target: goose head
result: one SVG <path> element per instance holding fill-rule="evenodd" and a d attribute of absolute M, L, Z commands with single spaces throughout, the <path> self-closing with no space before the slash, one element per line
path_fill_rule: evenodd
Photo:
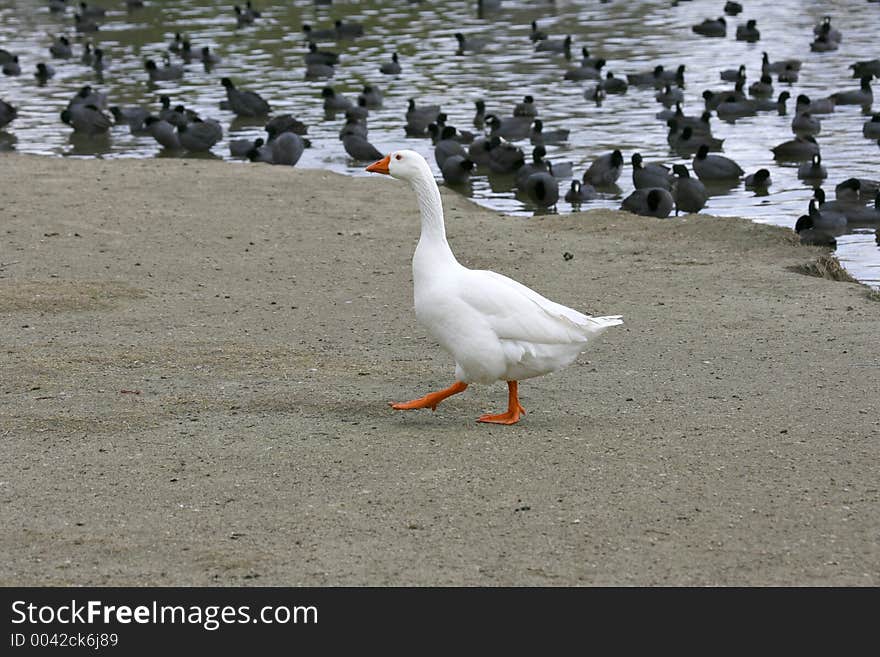
<path fill-rule="evenodd" d="M 365 168 L 369 172 L 385 174 L 401 180 L 412 181 L 425 178 L 434 178 L 429 166 L 423 157 L 413 150 L 398 150 L 390 153 L 380 160 Z"/>

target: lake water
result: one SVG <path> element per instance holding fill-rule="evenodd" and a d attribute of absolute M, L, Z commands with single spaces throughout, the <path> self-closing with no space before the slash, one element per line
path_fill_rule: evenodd
<path fill-rule="evenodd" d="M 23 74 L 18 77 L 0 76 L 0 98 L 19 107 L 20 117 L 0 133 L 0 142 L 21 152 L 69 156 L 156 157 L 160 149 L 151 137 L 133 137 L 125 126 L 113 127 L 109 141 L 71 140 L 71 130 L 58 117 L 77 88 L 87 83 L 108 94 L 112 105 L 157 107 L 160 93 L 224 124 L 224 140 L 212 150 L 220 158 L 229 159 L 228 139 L 263 137 L 262 121 L 242 121 L 218 107 L 226 94 L 219 81 L 224 75 L 269 99 L 275 114 L 292 113 L 307 124 L 311 144 L 298 165 L 364 176 L 363 165 L 349 160 L 337 135 L 345 117 L 324 118 L 321 90 L 327 83 L 354 99 L 365 83 L 380 87 L 385 95 L 384 107 L 369 115 L 370 139 L 382 152 L 407 146 L 421 152 L 434 165 L 430 140 L 405 138 L 403 128 L 407 98 L 441 105 L 451 124 L 473 131 L 474 99 L 484 98 L 489 111 L 506 116 L 525 94 L 534 95 L 546 130 L 562 127 L 572 130 L 568 144 L 548 147 L 549 158 L 572 162 L 578 177 L 595 157 L 619 147 L 627 162 L 619 182 L 620 191 L 581 206 L 616 208 L 632 188 L 629 155 L 638 150 L 648 162 L 691 163 L 670 151 L 653 89 L 631 87 L 625 95 L 611 95 L 600 105 L 584 99 L 583 89 L 593 83 L 562 81 L 565 68 L 579 64 L 581 46 L 608 60 L 605 70 L 621 76 L 662 64 L 668 69 L 686 65 L 684 113 L 697 115 L 703 110 L 702 90 L 731 88 L 719 79 L 719 71 L 746 64 L 749 85 L 760 77 L 761 51 L 768 51 L 771 61 L 792 57 L 803 61 L 799 82 L 788 86 L 774 81 L 774 98 L 783 88 L 791 91 L 788 116 L 764 113 L 729 124 L 713 118 L 714 135 L 725 139 L 723 154 L 736 160 L 747 172 L 769 168 L 773 182 L 769 195 L 758 196 L 740 186 L 711 197 L 704 212 L 722 216 L 745 216 L 760 222 L 790 227 L 806 211 L 812 188 L 796 177 L 796 164 L 774 163 L 770 147 L 792 138 L 790 127 L 795 97 L 801 92 L 818 99 L 836 91 L 859 88 L 848 67 L 852 62 L 879 57 L 880 4 L 863 0 L 744 2 L 746 9 L 739 17 L 727 17 L 727 38 L 704 38 L 691 32 L 691 25 L 722 14 L 723 0 L 664 1 L 502 2 L 500 9 L 480 12 L 475 1 L 387 2 L 254 2 L 263 15 L 254 25 L 237 29 L 232 3 L 148 1 L 145 8 L 128 10 L 123 0 L 90 3 L 108 9 L 99 31 L 86 37 L 106 52 L 107 68 L 102 77 L 78 61 L 83 38 L 73 30 L 73 8 L 62 14 L 50 13 L 46 0 L 0 1 L 0 47 L 20 55 Z M 832 200 L 834 185 L 849 177 L 880 178 L 880 147 L 861 135 L 866 117 L 858 107 L 846 106 L 823 118 L 818 140 L 829 177 L 823 186 Z M 320 41 L 321 48 L 340 52 L 341 61 L 332 80 L 304 80 L 302 23 L 328 29 L 336 18 L 363 22 L 366 36 L 352 41 Z M 159 59 L 176 32 L 186 33 L 196 50 L 207 45 L 223 59 L 208 73 L 199 62 L 190 63 L 182 80 L 149 85 L 142 61 L 147 58 Z M 838 238 L 837 255 L 855 277 L 880 287 L 880 250 L 870 229 L 857 229 Z M 504 212 L 529 215 L 534 209 L 513 193 L 509 180 L 475 176 L 468 192 L 477 203 Z M 528 37 L 532 19 L 554 38 L 573 36 L 573 61 L 557 54 L 537 53 Z M 844 36 L 837 52 L 811 53 L 812 27 L 827 13 Z M 74 59 L 49 60 L 50 35 L 64 33 L 74 41 Z M 478 55 L 456 56 L 455 31 L 490 40 Z M 734 40 L 734 32 L 749 18 L 755 18 L 762 37 L 756 44 Z M 51 62 L 57 73 L 45 86 L 38 86 L 32 74 L 38 61 Z M 400 76 L 383 76 L 377 69 L 397 50 L 404 70 Z M 570 205 L 560 201 L 557 212 L 570 212 Z"/>

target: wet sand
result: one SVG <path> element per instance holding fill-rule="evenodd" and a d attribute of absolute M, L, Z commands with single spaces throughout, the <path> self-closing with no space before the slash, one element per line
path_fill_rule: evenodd
<path fill-rule="evenodd" d="M 658 220 L 605 211 L 538 218 L 503 217 L 444 190 L 450 244 L 464 265 L 504 272 L 560 302 L 593 314 L 623 314 L 625 325 L 611 329 L 568 370 L 520 385 L 527 417 L 513 428 L 476 424 L 475 417 L 506 406 L 505 386 L 473 386 L 432 412 L 392 412 L 386 402 L 411 398 L 452 383 L 453 363 L 416 324 L 412 309 L 410 261 L 419 230 L 414 195 L 401 183 L 380 177 L 354 179 L 320 171 L 190 160 L 81 160 L 1 155 L 3 245 L 0 249 L 0 450 L 0 585 L 745 585 L 880 585 L 880 496 L 876 473 L 880 447 L 878 303 L 862 285 L 808 277 L 789 269 L 813 261 L 822 251 L 799 245 L 790 230 L 701 215 Z"/>

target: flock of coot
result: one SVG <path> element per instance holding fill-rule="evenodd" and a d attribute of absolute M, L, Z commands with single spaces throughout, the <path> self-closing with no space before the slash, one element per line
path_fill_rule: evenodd
<path fill-rule="evenodd" d="M 667 125 L 670 150 L 691 160 L 691 166 L 647 163 L 638 151 L 629 156 L 634 191 L 622 201 L 622 210 L 662 218 L 678 212 L 700 212 L 711 195 L 744 182 L 748 189 L 765 190 L 773 183 L 766 167 L 747 173 L 733 160 L 720 154 L 724 140 L 712 135 L 712 117 L 730 122 L 765 111 L 791 116 L 792 137 L 771 148 L 773 159 L 784 162 L 801 162 L 796 175 L 815 188 L 806 213 L 794 224 L 804 242 L 834 245 L 834 236 L 852 225 L 880 225 L 880 183 L 868 178 L 847 178 L 835 186 L 835 200 L 827 200 L 822 185 L 828 176 L 816 137 L 830 114 L 845 104 L 860 107 L 866 116 L 862 137 L 880 142 L 880 114 L 870 114 L 873 102 L 872 79 L 880 77 L 880 59 L 853 62 L 849 73 L 857 83 L 821 99 L 799 94 L 789 110 L 792 95 L 787 89 L 775 95 L 773 81 L 789 85 L 798 81 L 803 62 L 795 58 L 773 61 L 763 52 L 760 78 L 747 86 L 745 64 L 721 72 L 720 78 L 733 86 L 703 91 L 703 106 L 697 114 L 685 114 L 683 88 L 687 72 L 683 64 L 670 71 L 659 65 L 621 77 L 605 71 L 606 60 L 582 47 L 578 64 L 562 72 L 562 79 L 587 82 L 584 99 L 597 102 L 614 93 L 652 93 L 660 108 L 656 117 Z M 569 129 L 546 129 L 540 117 L 541 101 L 528 94 L 512 108 L 489 108 L 484 100 L 476 100 L 473 126 L 463 129 L 450 125 L 441 107 L 410 100 L 403 116 L 403 136 L 432 139 L 437 166 L 449 186 L 465 185 L 474 173 L 513 177 L 518 192 L 536 206 L 553 207 L 561 196 L 575 207 L 586 203 L 615 186 L 625 167 L 624 154 L 617 148 L 595 159 L 583 173 L 575 175 L 570 164 L 547 159 L 547 147 L 568 141 Z M 88 84 L 74 91 L 59 118 L 77 134 L 104 139 L 113 126 L 126 125 L 133 134 L 150 135 L 167 152 L 209 152 L 223 139 L 223 128 L 216 119 L 202 116 L 164 94 L 155 108 L 117 106 L 97 89 Z M 266 119 L 264 138 L 229 141 L 230 156 L 279 165 L 296 165 L 309 143 L 306 124 L 289 114 L 272 115 L 272 105 L 261 95 L 258 85 L 224 77 L 216 81 L 226 89 L 224 108 L 243 118 Z M 35 84 L 50 84 L 57 66 L 73 60 L 102 72 L 105 60 L 102 49 L 93 47 L 88 36 L 99 29 L 106 9 L 89 4 L 50 0 L 49 11 L 72 14 L 71 26 L 77 36 L 55 35 L 47 48 L 49 61 L 32 62 Z M 384 155 L 369 141 L 367 128 L 370 111 L 384 104 L 379 85 L 366 85 L 355 100 L 327 85 L 320 95 L 326 117 L 345 116 L 339 132 L 340 145 L 353 160 L 370 162 Z M 363 37 L 364 25 L 338 19 L 325 29 L 303 24 L 305 79 L 330 80 L 340 64 L 340 54 L 320 46 L 319 41 L 339 41 Z M 209 73 L 222 59 L 207 46 L 194 47 L 189 39 L 177 32 L 160 61 L 144 60 L 144 80 L 152 84 L 183 78 L 186 64 L 201 63 Z M 570 35 L 549 35 L 533 20 L 528 40 L 521 47 L 572 58 L 573 41 Z M 844 37 L 828 15 L 813 27 L 811 52 L 835 51 Z M 727 17 L 709 18 L 691 26 L 694 33 L 709 38 L 727 37 Z M 230 10 L 230 21 L 241 28 L 262 19 L 250 0 Z M 456 32 L 457 55 L 477 55 L 491 40 Z M 5 76 L 27 75 L 18 54 L 0 47 L 0 65 Z M 753 43 L 761 40 L 759 21 L 750 19 L 736 26 L 735 39 Z M 18 110 L 9 99 L 0 98 L 0 130 L 13 129 Z M 376 63 L 377 71 L 390 77 L 401 73 L 406 63 L 395 51 L 388 60 Z M 736 16 L 744 10 L 738 2 L 727 2 L 722 9 L 726 17 Z M 144 3 L 128 0 L 125 5 L 133 11 Z"/>

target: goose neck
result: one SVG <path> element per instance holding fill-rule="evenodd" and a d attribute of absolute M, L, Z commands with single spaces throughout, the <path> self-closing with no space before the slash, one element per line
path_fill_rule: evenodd
<path fill-rule="evenodd" d="M 448 253 L 449 257 L 454 259 L 447 242 L 441 197 L 438 186 L 431 175 L 424 175 L 410 180 L 416 194 L 421 216 L 421 228 L 420 245 L 439 247 L 444 252 Z"/>

